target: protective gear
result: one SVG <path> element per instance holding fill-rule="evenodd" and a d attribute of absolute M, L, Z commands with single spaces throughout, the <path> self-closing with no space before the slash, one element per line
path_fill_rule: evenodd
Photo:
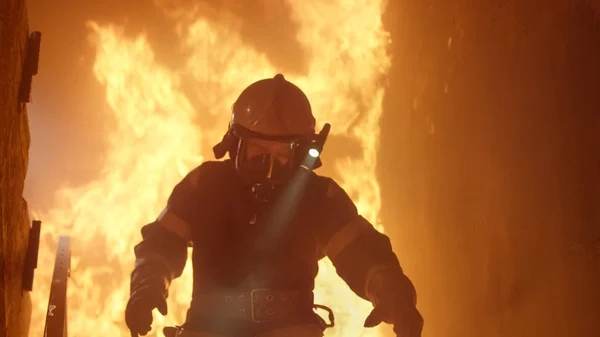
<path fill-rule="evenodd" d="M 187 249 L 189 240 L 189 226 L 179 217 L 183 208 L 187 208 L 193 187 L 189 182 L 194 176 L 189 176 L 185 184 L 179 185 L 174 189 L 178 192 L 169 198 L 168 204 L 156 221 L 147 225 L 142 228 L 143 241 L 135 246 L 134 251 L 136 256 L 135 267 L 131 275 L 131 282 L 130 297 L 125 313 L 127 325 L 131 332 L 132 336 L 145 335 L 150 331 L 152 322 L 152 311 L 156 307 L 162 315 L 167 315 L 167 305 L 166 300 L 170 283 L 175 278 L 181 275 L 187 258 Z M 182 196 L 186 197 L 183 201 Z"/>
<path fill-rule="evenodd" d="M 324 336 L 324 330 L 321 325 L 311 324 L 302 325 L 287 327 L 270 331 L 258 335 L 255 337 L 320 337 Z M 199 332 L 185 329 L 181 327 L 166 327 L 164 330 L 165 337 L 231 337 L 228 335 L 213 333 Z"/>
<path fill-rule="evenodd" d="M 167 209 L 159 219 L 143 228 L 143 240 L 135 249 L 137 260 L 147 259 L 151 268 L 145 269 L 144 276 L 154 275 L 169 281 L 181 275 L 187 260 L 187 242 L 192 241 L 193 285 L 192 300 L 183 327 L 189 331 L 201 331 L 216 336 L 264 336 L 270 332 L 297 326 L 318 324 L 313 310 L 302 304 L 301 314 L 278 316 L 267 322 L 256 323 L 252 320 L 220 314 L 216 319 L 205 296 L 226 293 L 248 293 L 257 290 L 278 290 L 310 292 L 314 289 L 319 260 L 327 255 L 331 260 L 338 274 L 358 296 L 374 302 L 376 309 L 368 324 L 375 324 L 380 320 L 392 322 L 399 332 L 408 316 L 407 324 L 416 320 L 409 315 L 416 312 L 415 306 L 397 306 L 407 298 L 398 278 L 382 277 L 383 282 L 373 275 L 388 275 L 370 272 L 378 266 L 385 266 L 401 275 L 401 269 L 388 237 L 376 230 L 368 220 L 360 216 L 355 205 L 345 191 L 334 181 L 307 170 L 300 194 L 287 195 L 287 186 L 295 187 L 296 180 L 286 186 L 272 203 L 256 205 L 247 195 L 246 184 L 237 173 L 234 160 L 205 162 L 187 175 L 174 189 L 167 204 Z M 226 300 L 225 308 L 248 309 L 239 302 Z M 269 303 L 287 311 L 292 308 L 274 301 Z M 295 206 L 281 209 L 274 206 L 294 204 Z"/>
<path fill-rule="evenodd" d="M 242 127 L 251 132 L 265 136 L 283 137 L 285 138 L 294 136 L 299 137 L 311 136 L 315 130 L 315 121 L 308 99 L 302 90 L 284 78 L 280 73 L 273 78 L 260 80 L 252 84 L 243 91 L 234 104 L 231 121 L 231 125 Z"/>
<path fill-rule="evenodd" d="M 384 267 L 374 271 L 370 276 L 366 286 L 366 294 L 375 307 L 366 319 L 364 325 L 366 327 L 374 327 L 383 322 L 394 325 L 393 331 L 400 337 L 421 337 L 423 326 L 423 319 L 416 307 L 416 292 L 414 286 L 410 280 L 404 275 L 400 269 L 394 267 L 388 268 Z"/>
<path fill-rule="evenodd" d="M 266 180 L 281 182 L 290 179 L 295 165 L 294 158 L 298 151 L 299 143 L 293 141 L 274 141 L 259 139 L 247 139 L 241 138 L 239 145 L 236 163 L 236 167 L 240 173 L 244 174 L 250 181 L 260 182 Z"/>
<path fill-rule="evenodd" d="M 156 308 L 162 315 L 166 315 L 168 311 L 165 297 L 160 287 L 149 281 L 142 282 L 134 288 L 126 307 L 125 316 L 127 326 L 131 333 L 131 337 L 136 337 L 139 335 L 145 336 L 151 329 L 151 325 L 153 320 L 152 311 Z"/>
<path fill-rule="evenodd" d="M 252 84 L 243 91 L 234 104 L 229 128 L 222 141 L 214 147 L 215 157 L 220 160 L 228 151 L 231 158 L 234 162 L 237 172 L 248 182 L 255 185 L 270 185 L 266 189 L 261 186 L 255 186 L 255 189 L 269 190 L 278 185 L 290 179 L 293 174 L 306 158 L 311 144 L 316 140 L 315 129 L 315 121 L 308 99 L 301 89 L 286 80 L 280 73 L 273 78 L 260 80 Z M 321 165 L 320 160 L 316 159 L 313 169 Z"/>
<path fill-rule="evenodd" d="M 212 317 L 216 321 L 225 317 L 236 320 L 256 323 L 273 322 L 292 319 L 295 317 L 304 316 L 308 318 L 317 318 L 313 311 L 314 301 L 313 292 L 308 290 L 303 291 L 295 290 L 290 290 L 255 289 L 251 291 L 221 292 L 213 292 L 200 294 L 194 297 L 194 310 L 193 315 Z"/>

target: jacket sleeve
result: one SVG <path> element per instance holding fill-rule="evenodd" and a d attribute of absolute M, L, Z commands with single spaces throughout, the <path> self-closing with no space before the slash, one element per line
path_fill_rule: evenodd
<path fill-rule="evenodd" d="M 171 281 L 181 275 L 187 260 L 187 249 L 192 243 L 192 232 L 198 220 L 195 214 L 195 206 L 198 201 L 198 186 L 200 167 L 189 173 L 182 181 L 175 186 L 164 209 L 155 221 L 144 226 L 141 231 L 142 241 L 134 247 L 134 251 L 136 259 L 134 269 L 131 276 L 131 288 L 132 294 L 136 287 L 150 283 L 158 286 L 166 298 Z"/>
<path fill-rule="evenodd" d="M 342 278 L 357 295 L 376 304 L 381 293 L 390 291 L 389 287 L 405 288 L 399 283 L 389 284 L 388 279 L 397 280 L 397 277 L 404 274 L 396 255 L 393 251 L 390 240 L 387 236 L 377 231 L 371 223 L 359 214 L 355 205 L 343 189 L 330 178 L 323 199 L 322 218 L 320 234 L 318 239 L 322 246 L 325 254 L 332 262 L 338 275 Z M 386 289 L 382 290 L 372 285 L 383 283 L 379 280 L 383 277 L 386 281 Z M 394 274 L 393 278 L 387 277 Z"/>

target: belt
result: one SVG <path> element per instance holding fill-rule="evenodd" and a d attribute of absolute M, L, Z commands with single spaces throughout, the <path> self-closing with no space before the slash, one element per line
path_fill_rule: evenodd
<path fill-rule="evenodd" d="M 313 315 L 314 297 L 312 291 L 283 290 L 261 289 L 254 289 L 254 290 L 243 292 L 229 292 L 207 293 L 195 294 L 190 310 L 196 315 L 243 320 L 259 323 L 266 322 L 283 321 L 299 315 Z"/>

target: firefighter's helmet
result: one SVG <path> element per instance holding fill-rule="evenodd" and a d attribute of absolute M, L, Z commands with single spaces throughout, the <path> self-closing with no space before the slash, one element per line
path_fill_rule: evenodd
<path fill-rule="evenodd" d="M 283 75 L 279 74 L 273 78 L 260 80 L 252 84 L 244 90 L 234 104 L 231 119 L 231 125 L 260 135 L 259 137 L 269 136 L 274 137 L 294 138 L 312 136 L 315 131 L 315 119 L 308 99 L 302 90 L 292 83 L 286 80 Z"/>
<path fill-rule="evenodd" d="M 315 121 L 309 100 L 302 90 L 292 83 L 286 80 L 280 73 L 272 78 L 260 80 L 245 88 L 233 105 L 230 124 L 222 142 L 213 149 L 218 160 L 228 152 L 231 159 L 235 161 L 237 171 L 253 182 L 278 182 L 285 181 L 302 162 L 306 157 L 311 143 L 315 138 Z"/>

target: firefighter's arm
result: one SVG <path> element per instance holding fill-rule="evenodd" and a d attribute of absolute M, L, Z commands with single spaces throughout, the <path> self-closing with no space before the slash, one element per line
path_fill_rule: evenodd
<path fill-rule="evenodd" d="M 328 227 L 328 232 L 324 241 L 324 252 L 332 262 L 338 274 L 357 295 L 371 302 L 375 308 L 364 324 L 368 327 L 374 326 L 383 321 L 394 324 L 394 332 L 403 331 L 397 335 L 405 337 L 420 336 L 423 321 L 416 307 L 416 291 L 408 277 L 404 274 L 396 255 L 393 251 L 390 239 L 385 235 L 376 230 L 372 224 L 363 217 L 359 215 L 354 204 L 345 192 L 336 184 L 332 181 L 329 185 L 326 201 L 328 211 L 325 219 L 328 223 L 322 225 Z"/>
<path fill-rule="evenodd" d="M 357 214 L 337 230 L 324 246 L 324 251 L 335 267 L 338 274 L 350 287 L 356 294 L 377 306 L 381 298 L 387 296 L 392 292 L 396 293 L 400 290 L 409 302 L 416 303 L 416 293 L 412 284 L 404 274 L 396 256 L 392 249 L 389 238 L 375 229 L 373 225 L 361 216 Z"/>
<path fill-rule="evenodd" d="M 155 221 L 142 228 L 142 240 L 134 249 L 136 259 L 134 269 L 131 274 L 130 297 L 125 310 L 125 319 L 132 336 L 145 335 L 151 330 L 152 319 L 152 311 L 156 308 L 163 315 L 167 315 L 167 303 L 168 291 L 171 281 L 181 275 L 185 266 L 187 258 L 187 248 L 191 243 L 196 220 L 195 211 L 198 200 L 198 183 L 202 180 L 199 176 L 200 167 L 191 172 L 173 189 L 165 208 Z"/>
<path fill-rule="evenodd" d="M 136 259 L 134 269 L 131 275 L 131 288 L 132 292 L 137 288 L 150 283 L 158 288 L 166 299 L 171 281 L 181 275 L 187 260 L 187 248 L 192 244 L 192 229 L 196 220 L 194 215 L 195 205 L 197 201 L 197 193 L 199 169 L 196 169 L 187 175 L 173 190 L 164 209 L 155 221 L 142 228 L 142 241 L 134 249 Z"/>

